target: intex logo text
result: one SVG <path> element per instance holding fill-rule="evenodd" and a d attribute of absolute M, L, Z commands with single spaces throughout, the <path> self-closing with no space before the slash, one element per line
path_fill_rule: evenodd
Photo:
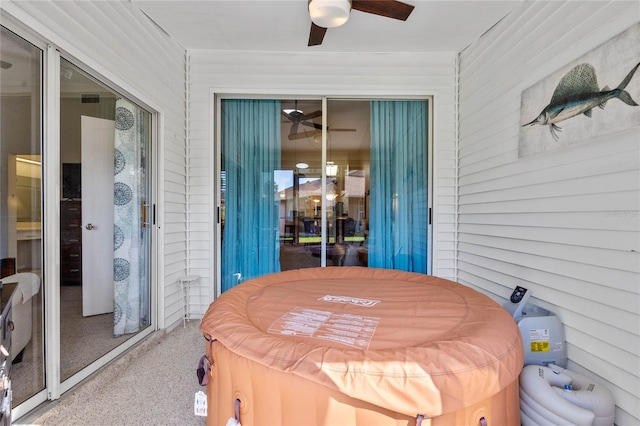
<path fill-rule="evenodd" d="M 372 307 L 380 302 L 380 300 L 375 300 L 358 298 L 347 296 L 326 295 L 318 299 L 320 301 L 332 302 L 337 303 L 351 304 L 362 307 Z"/>

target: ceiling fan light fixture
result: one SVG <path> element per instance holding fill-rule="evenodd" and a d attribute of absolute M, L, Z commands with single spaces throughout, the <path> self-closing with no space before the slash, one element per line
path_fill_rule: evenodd
<path fill-rule="evenodd" d="M 347 22 L 351 9 L 351 0 L 309 0 L 308 7 L 312 22 L 318 26 L 324 28 L 332 28 L 340 26 Z"/>
<path fill-rule="evenodd" d="M 327 161 L 326 166 L 326 175 L 329 177 L 333 177 L 337 176 L 339 168 L 338 167 L 333 161 Z"/>

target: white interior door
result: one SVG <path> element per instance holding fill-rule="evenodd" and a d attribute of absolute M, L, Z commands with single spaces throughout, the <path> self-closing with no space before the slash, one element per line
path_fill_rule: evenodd
<path fill-rule="evenodd" d="M 81 136 L 82 152 L 81 156 L 82 208 L 82 277 L 83 315 L 88 316 L 113 312 L 114 308 L 113 248 L 114 222 L 114 154 L 115 121 L 83 116 L 81 116 Z"/>

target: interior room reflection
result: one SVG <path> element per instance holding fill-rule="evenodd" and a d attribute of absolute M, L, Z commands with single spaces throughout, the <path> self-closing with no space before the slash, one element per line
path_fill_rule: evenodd
<path fill-rule="evenodd" d="M 276 194 L 280 212 L 280 270 L 321 266 L 321 237 L 323 208 L 325 212 L 327 239 L 326 259 L 329 266 L 367 266 L 367 193 L 369 174 L 369 101 L 331 101 L 327 109 L 327 163 L 322 165 L 322 121 L 321 100 L 282 100 L 281 141 L 282 152 L 281 169 L 275 172 Z M 326 180 L 322 181 L 322 166 L 324 165 Z M 325 189 L 323 197 L 323 182 Z"/>
<path fill-rule="evenodd" d="M 14 406 L 44 388 L 42 315 L 43 295 L 42 183 L 41 126 L 41 75 L 42 51 L 3 27 L 2 27 L 0 48 L 2 60 L 0 75 L 0 195 L 0 290 L 3 310 L 11 300 L 11 314 L 14 327 L 11 336 L 8 358 L 10 366 L 3 364 L 3 371 L 10 370 Z"/>

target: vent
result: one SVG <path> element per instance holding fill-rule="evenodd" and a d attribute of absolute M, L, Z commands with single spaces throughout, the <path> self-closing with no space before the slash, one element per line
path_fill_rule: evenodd
<path fill-rule="evenodd" d="M 100 95 L 98 94 L 85 94 L 81 95 L 81 103 L 86 104 L 95 104 L 100 103 Z"/>

